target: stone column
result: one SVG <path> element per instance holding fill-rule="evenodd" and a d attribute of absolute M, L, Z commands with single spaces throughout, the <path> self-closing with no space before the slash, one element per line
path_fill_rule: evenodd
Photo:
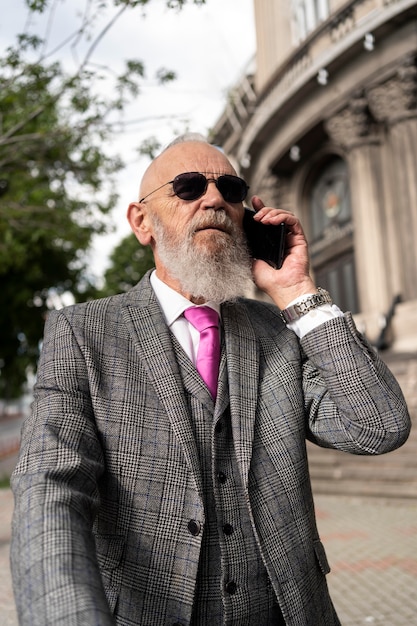
<path fill-rule="evenodd" d="M 386 311 L 389 301 L 387 285 L 388 266 L 383 233 L 381 226 L 381 216 L 384 212 L 384 198 L 382 182 L 381 148 L 378 133 L 374 127 L 367 106 L 367 101 L 362 92 L 354 96 L 346 107 L 326 121 L 326 130 L 333 141 L 344 149 L 347 158 L 349 169 L 354 230 L 354 247 L 358 289 L 361 311 L 365 313 L 381 314 Z"/>
<path fill-rule="evenodd" d="M 382 84 L 369 89 L 367 94 L 369 107 L 375 119 L 385 128 L 386 138 L 383 147 L 382 159 L 383 163 L 383 180 L 385 200 L 383 219 L 385 245 L 389 259 L 389 271 L 390 291 L 393 295 L 401 293 L 403 300 L 417 299 L 417 70 L 415 58 L 409 57 L 391 78 Z"/>

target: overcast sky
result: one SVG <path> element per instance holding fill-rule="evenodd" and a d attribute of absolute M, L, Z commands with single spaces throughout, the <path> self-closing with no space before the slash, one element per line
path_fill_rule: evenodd
<path fill-rule="evenodd" d="M 160 66 L 174 70 L 179 78 L 167 87 L 147 86 L 125 113 L 128 120 L 143 120 L 129 126 L 130 132 L 115 137 L 111 149 L 121 153 L 126 165 L 118 180 L 120 200 L 114 214 L 118 227 L 114 235 L 99 239 L 94 247 L 91 264 L 94 273 L 101 274 L 106 263 L 108 253 L 129 230 L 125 220 L 126 207 L 130 201 L 136 199 L 139 180 L 149 161 L 137 157 L 136 148 L 143 139 L 155 134 L 162 143 L 167 143 L 182 129 L 181 120 L 188 119 L 191 130 L 205 134 L 212 127 L 224 108 L 227 92 L 239 78 L 253 57 L 255 50 L 253 0 L 207 0 L 204 7 L 186 6 L 181 12 L 165 9 L 165 0 L 152 0 L 144 15 L 141 9 L 127 11 L 101 42 L 95 51 L 93 61 L 120 70 L 124 59 L 137 58 L 144 62 L 149 78 Z M 0 51 L 14 41 L 15 34 L 23 30 L 26 16 L 23 0 L 1 0 L 0 31 Z M 62 0 L 56 2 L 56 9 L 49 39 L 49 50 L 62 41 L 76 22 L 76 14 L 85 4 L 85 0 Z M 68 47 L 59 52 L 58 58 L 65 56 L 67 64 L 74 63 L 71 51 Z M 38 18 L 35 25 L 42 36 L 46 27 L 45 19 Z M 98 16 L 98 25 L 105 24 L 111 14 Z"/>

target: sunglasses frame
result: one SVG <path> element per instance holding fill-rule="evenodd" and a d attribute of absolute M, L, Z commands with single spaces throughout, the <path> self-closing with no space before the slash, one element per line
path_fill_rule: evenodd
<path fill-rule="evenodd" d="M 244 179 L 231 174 L 227 174 L 221 175 L 216 178 L 208 177 L 200 172 L 184 172 L 179 174 L 172 180 L 155 189 L 140 199 L 139 202 L 140 203 L 147 199 L 151 195 L 169 184 L 173 184 L 173 191 L 176 196 L 185 201 L 194 201 L 204 195 L 210 182 L 214 182 L 214 183 L 226 202 L 233 204 L 239 203 L 244 201 L 248 193 L 249 187 Z M 184 175 L 193 175 L 200 180 L 205 179 L 205 183 L 201 193 L 191 198 L 182 198 L 175 190 L 175 186 L 177 182 L 179 182 Z M 227 200 L 224 196 L 218 184 L 220 179 L 230 179 L 237 180 L 240 182 L 242 190 L 242 195 L 241 199 L 235 201 Z"/>

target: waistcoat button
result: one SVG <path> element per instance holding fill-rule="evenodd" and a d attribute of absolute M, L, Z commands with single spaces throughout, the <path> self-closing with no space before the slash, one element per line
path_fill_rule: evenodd
<path fill-rule="evenodd" d="M 191 519 L 188 523 L 188 529 L 192 536 L 198 536 L 201 530 L 201 524 L 197 520 Z"/>
<path fill-rule="evenodd" d="M 229 581 L 231 582 L 226 583 L 225 588 L 226 592 L 232 595 L 236 593 L 237 589 L 237 584 L 233 581 Z"/>
<path fill-rule="evenodd" d="M 227 477 L 224 473 L 220 471 L 217 475 L 217 480 L 218 478 L 219 483 L 224 484 L 226 482 L 227 478 Z"/>
<path fill-rule="evenodd" d="M 227 523 L 223 525 L 223 532 L 226 534 L 224 535 L 230 536 L 234 531 L 234 529 L 232 525 Z"/>
<path fill-rule="evenodd" d="M 222 432 L 223 426 L 222 421 L 219 420 L 216 424 L 215 427 L 215 431 L 218 435 L 219 434 Z"/>

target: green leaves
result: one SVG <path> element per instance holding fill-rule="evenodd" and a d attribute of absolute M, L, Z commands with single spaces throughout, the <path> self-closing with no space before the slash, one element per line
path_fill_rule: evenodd
<path fill-rule="evenodd" d="M 108 232 L 111 227 L 108 216 L 117 201 L 115 176 L 122 166 L 121 158 L 110 153 L 112 130 L 122 128 L 122 115 L 127 103 L 138 95 L 146 76 L 143 61 L 129 58 L 121 72 L 91 62 L 97 46 L 123 13 L 128 10 L 144 12 L 152 0 L 85 0 L 85 7 L 79 14 L 80 23 L 75 30 L 64 35 L 51 52 L 47 40 L 54 13 L 62 3 L 50 0 L 25 0 L 29 13 L 39 18 L 43 13 L 48 25 L 44 40 L 31 30 L 16 35 L 16 43 L 5 50 L 0 60 L 0 398 L 18 397 L 26 381 L 28 368 L 35 369 L 46 313 L 64 293 L 70 292 L 75 300 L 99 294 L 90 283 L 86 256 L 94 236 Z M 124 240 L 115 250 L 106 277 L 106 293 L 122 291 L 134 284 L 153 263 L 151 251 L 140 246 L 133 236 Z M 70 46 L 72 59 L 80 58 L 71 74 L 58 55 L 66 43 Z M 164 84 L 175 79 L 175 73 L 163 67 L 156 74 L 157 84 Z M 159 145 L 153 138 L 141 145 L 142 154 L 154 155 Z M 166 1 L 167 7 L 181 9 L 188 1 Z M 96 17 L 108 8 L 104 27 Z M 200 0 L 189 0 L 189 4 L 205 4 Z"/>
<path fill-rule="evenodd" d="M 37 12 L 39 13 L 43 13 L 46 9 L 48 7 L 49 1 L 50 0 L 25 0 L 27 6 L 29 10 L 35 13 Z"/>
<path fill-rule="evenodd" d="M 157 80 L 159 84 L 163 84 L 169 82 L 170 82 L 176 79 L 176 75 L 174 71 L 168 70 L 164 68 L 161 68 L 157 71 L 156 76 Z"/>
<path fill-rule="evenodd" d="M 180 10 L 187 4 L 187 0 L 167 0 L 166 4 L 167 4 L 168 8 L 176 9 Z M 205 4 L 205 0 L 193 0 L 193 4 L 199 5 L 203 5 Z"/>
<path fill-rule="evenodd" d="M 150 268 L 154 267 L 154 261 L 152 251 L 149 246 L 145 247 L 141 245 L 133 234 L 124 238 L 114 250 L 110 258 L 110 266 L 105 273 L 105 285 L 96 295 L 100 297 L 124 292 L 134 286 Z"/>
<path fill-rule="evenodd" d="M 93 236 L 105 232 L 110 226 L 105 217 L 116 203 L 114 176 L 121 166 L 120 160 L 107 154 L 101 143 L 110 135 L 106 118 L 115 108 L 115 98 L 104 99 L 93 90 L 94 74 L 86 70 L 69 77 L 58 62 L 33 62 L 33 53 L 39 42 L 37 38 L 20 36 L 17 44 L 0 63 L 0 177 L 2 182 L 0 204 L 0 395 L 7 398 L 18 396 L 26 380 L 27 368 L 36 364 L 38 349 L 51 292 L 61 294 L 70 289 L 77 298 L 78 284 L 83 280 L 86 268 L 84 258 Z M 24 55 L 30 50 L 31 61 Z"/>

